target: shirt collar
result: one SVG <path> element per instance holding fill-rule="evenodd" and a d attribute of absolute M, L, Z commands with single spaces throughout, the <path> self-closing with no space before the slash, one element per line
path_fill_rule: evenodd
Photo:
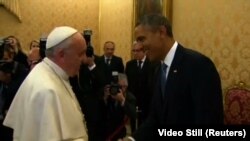
<path fill-rule="evenodd" d="M 69 77 L 65 71 L 60 67 L 48 58 L 46 58 L 48 57 L 44 58 L 44 62 L 50 66 L 55 72 L 58 76 L 59 76 L 64 80 L 68 81 L 69 79 Z"/>
<path fill-rule="evenodd" d="M 144 63 L 146 59 L 146 55 L 145 55 L 142 60 L 137 60 L 137 62 L 142 61 L 142 63 Z"/>
<path fill-rule="evenodd" d="M 112 55 L 111 57 L 108 57 L 104 55 L 105 60 L 108 59 L 112 59 Z"/>
<path fill-rule="evenodd" d="M 169 69 L 170 67 L 172 62 L 174 58 L 174 57 L 178 44 L 176 40 L 175 42 L 167 54 L 164 60 L 164 62 L 168 67 Z"/>

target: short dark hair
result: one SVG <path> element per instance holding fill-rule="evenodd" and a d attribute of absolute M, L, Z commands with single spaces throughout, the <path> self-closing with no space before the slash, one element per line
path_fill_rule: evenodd
<path fill-rule="evenodd" d="M 167 34 L 169 37 L 173 37 L 172 28 L 172 26 L 169 20 L 164 16 L 160 14 L 150 14 L 146 15 L 142 16 L 142 17 L 136 25 L 136 26 L 141 25 L 147 25 L 151 27 L 154 31 L 158 29 L 159 29 L 160 26 L 164 26 L 166 29 Z"/>
<path fill-rule="evenodd" d="M 107 41 L 103 44 L 106 45 L 108 43 L 114 44 L 113 45 L 115 48 L 115 43 L 112 41 Z"/>

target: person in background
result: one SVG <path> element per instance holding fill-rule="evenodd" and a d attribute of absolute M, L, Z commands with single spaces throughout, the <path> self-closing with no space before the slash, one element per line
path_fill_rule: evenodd
<path fill-rule="evenodd" d="M 132 136 L 131 140 L 135 139 L 136 141 L 153 140 L 158 136 L 157 128 L 162 127 L 166 128 L 170 127 L 173 128 L 179 125 L 193 126 L 196 125 L 223 125 L 223 104 L 221 82 L 219 74 L 213 62 L 206 56 L 196 51 L 184 47 L 174 39 L 170 22 L 163 15 L 151 14 L 143 17 L 137 25 L 135 29 L 135 35 L 136 41 L 142 44 L 147 51 L 147 55 L 150 61 L 160 61 L 159 65 L 156 69 L 155 74 L 154 92 L 152 102 L 151 110 L 147 119 Z"/>
<path fill-rule="evenodd" d="M 35 48 L 31 48 L 31 49 L 28 54 L 28 60 L 27 60 L 30 67 L 30 70 L 32 70 L 36 64 L 37 64 L 42 61 L 43 58 L 42 57 L 40 53 L 40 48 L 36 47 Z"/>
<path fill-rule="evenodd" d="M 104 99 L 103 108 L 105 108 L 104 117 L 105 117 L 103 121 L 105 125 L 104 127 L 105 127 L 103 132 L 105 133 L 105 141 L 116 141 L 125 137 L 127 132 L 125 125 L 127 124 L 129 119 L 130 119 L 134 120 L 136 116 L 136 99 L 132 93 L 127 90 L 128 85 L 127 76 L 123 73 L 118 73 L 118 81 L 119 89 L 117 86 L 117 90 L 115 94 L 111 85 L 105 87 L 103 101 Z"/>
<path fill-rule="evenodd" d="M 119 72 L 120 73 L 124 73 L 124 67 L 122 58 L 114 55 L 115 47 L 115 43 L 112 41 L 106 41 L 103 48 L 104 50 L 104 54 L 98 58 L 100 59 L 97 60 L 97 64 L 104 74 L 106 82 L 104 83 L 106 84 L 110 84 L 112 77 L 112 72 L 115 71 Z"/>
<path fill-rule="evenodd" d="M 6 61 L 11 62 L 9 61 L 14 61 L 15 54 L 14 49 L 7 46 L 2 46 L 1 49 L 2 49 L 1 54 L 1 59 L 2 61 Z"/>
<path fill-rule="evenodd" d="M 24 65 L 17 62 L 13 60 L 14 58 L 14 52 L 13 48 L 5 47 L 6 46 L 1 46 L 0 48 L 4 50 L 1 50 L 0 61 L 0 134 L 0 139 L 4 140 L 5 141 L 12 141 L 13 130 L 10 128 L 3 126 L 3 121 L 5 117 L 11 103 L 19 87 L 27 75 L 28 73 L 28 69 L 26 69 Z"/>
<path fill-rule="evenodd" d="M 39 41 L 35 40 L 33 40 L 30 42 L 30 46 L 29 49 L 31 50 L 33 48 L 40 48 L 40 46 Z"/>
<path fill-rule="evenodd" d="M 6 37 L 4 40 L 5 41 L 4 43 L 6 46 L 7 47 L 13 48 L 15 53 L 14 60 L 22 64 L 27 68 L 29 68 L 29 66 L 27 62 L 27 56 L 24 52 L 21 46 L 21 44 L 18 39 L 19 38 L 15 38 L 17 37 L 11 35 L 11 36 Z"/>
<path fill-rule="evenodd" d="M 139 43 L 135 41 L 132 47 L 133 59 L 127 62 L 126 65 L 125 72 L 128 78 L 128 90 L 132 92 L 136 98 L 137 104 L 136 103 L 137 109 L 137 117 L 136 121 L 131 121 L 131 125 L 132 131 L 133 133 L 137 127 L 143 122 L 144 122 L 148 114 L 152 95 L 151 89 L 152 87 L 150 83 L 151 69 L 151 62 L 149 62 L 148 58 L 146 55 L 146 51 L 144 47 Z"/>
<path fill-rule="evenodd" d="M 96 56 L 94 55 L 92 56 L 87 56 L 87 59 L 84 60 L 82 64 L 78 75 L 70 78 L 70 82 L 78 100 L 81 107 L 83 113 L 84 113 L 88 130 L 88 133 L 89 141 L 103 141 L 105 140 L 104 135 L 104 124 L 103 119 L 104 121 L 102 106 L 103 97 L 104 79 L 102 73 L 96 64 Z"/>
<path fill-rule="evenodd" d="M 10 107 L 3 124 L 8 127 L 12 128 L 14 131 L 13 140 L 24 141 L 49 141 L 53 140 L 84 141 L 88 141 L 87 129 L 85 123 L 84 115 L 82 114 L 81 109 L 69 82 L 69 77 L 72 77 L 78 74 L 82 62 L 86 57 L 86 44 L 84 39 L 81 34 L 74 28 L 67 26 L 61 26 L 53 29 L 48 36 L 46 46 L 46 56 L 41 63 L 37 64 L 22 83 Z"/>

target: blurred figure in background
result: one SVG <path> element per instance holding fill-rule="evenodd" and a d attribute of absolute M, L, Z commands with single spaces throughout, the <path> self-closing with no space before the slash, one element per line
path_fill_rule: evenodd
<path fill-rule="evenodd" d="M 22 64 L 27 68 L 29 68 L 29 66 L 27 62 L 27 55 L 24 53 L 20 43 L 18 39 L 14 36 L 9 36 L 4 39 L 5 43 L 4 43 L 6 47 L 8 47 L 13 48 L 15 53 L 14 60 Z"/>
<path fill-rule="evenodd" d="M 31 48 L 31 50 L 29 52 L 28 56 L 28 60 L 27 60 L 30 67 L 30 70 L 32 70 L 36 64 L 37 64 L 42 61 L 43 58 L 42 57 L 40 53 L 40 48 L 34 47 L 36 48 Z"/>
<path fill-rule="evenodd" d="M 147 117 L 149 110 L 152 95 L 151 91 L 152 85 L 150 82 L 151 64 L 146 55 L 146 51 L 142 44 L 135 41 L 132 46 L 132 51 L 134 59 L 128 61 L 126 65 L 125 72 L 127 74 L 129 86 L 128 84 L 128 90 L 132 92 L 136 98 L 137 104 L 136 102 L 137 110 L 137 120 L 135 121 L 131 121 L 131 125 L 132 131 L 133 133 L 137 127 L 143 122 L 144 122 Z"/>
<path fill-rule="evenodd" d="M 115 71 L 120 72 L 118 73 L 123 73 L 124 71 L 124 67 L 122 58 L 114 55 L 115 47 L 115 43 L 112 41 L 106 41 L 104 44 L 103 48 L 104 50 L 104 54 L 97 60 L 97 64 L 100 68 L 103 73 L 104 71 L 105 80 L 105 84 L 110 84 L 112 77 L 112 72 Z"/>
<path fill-rule="evenodd" d="M 30 42 L 30 46 L 29 49 L 31 50 L 33 48 L 40 48 L 39 41 L 35 40 L 33 40 Z"/>
<path fill-rule="evenodd" d="M 105 112 L 104 113 L 104 121 L 105 127 L 103 132 L 105 133 L 105 141 L 116 141 L 125 137 L 127 132 L 125 125 L 128 123 L 129 119 L 130 119 L 134 120 L 136 116 L 136 99 L 132 93 L 127 90 L 128 85 L 127 76 L 123 73 L 119 73 L 117 82 L 118 83 L 118 87 L 114 87 L 111 85 L 107 85 L 104 90 L 104 94 L 103 101 L 104 99 L 103 107 Z M 115 91 L 113 90 L 116 89 Z"/>
<path fill-rule="evenodd" d="M 91 57 L 86 56 L 88 57 L 83 62 L 80 69 L 78 76 L 70 78 L 70 81 L 73 89 L 75 93 L 81 107 L 83 113 L 84 113 L 88 130 L 89 141 L 103 141 L 105 140 L 104 135 L 104 125 L 104 120 L 102 108 L 103 95 L 104 81 L 104 77 L 102 73 L 96 64 L 96 56 L 94 55 Z"/>
<path fill-rule="evenodd" d="M 27 75 L 28 73 L 28 69 L 26 69 L 24 65 L 19 63 L 19 62 L 14 61 L 14 53 L 15 55 L 13 48 L 8 47 L 4 46 L 1 46 L 0 67 L 0 123 L 0 139 L 4 140 L 5 141 L 12 141 L 13 130 L 10 128 L 3 126 L 3 121 L 5 117 L 11 103 L 19 87 Z"/>

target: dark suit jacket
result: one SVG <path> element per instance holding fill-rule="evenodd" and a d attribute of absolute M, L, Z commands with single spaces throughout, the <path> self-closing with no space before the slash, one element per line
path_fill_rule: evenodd
<path fill-rule="evenodd" d="M 22 64 L 18 62 L 14 61 L 11 68 L 12 73 L 11 74 L 11 80 L 8 84 L 4 85 L 6 86 L 3 92 L 4 98 L 5 98 L 5 102 L 4 107 L 3 106 L 4 111 L 8 110 L 20 86 L 28 74 L 29 72 L 27 68 Z"/>
<path fill-rule="evenodd" d="M 112 79 L 112 71 L 118 71 L 120 73 L 124 73 L 124 67 L 122 58 L 116 56 L 112 56 L 111 62 L 110 65 L 108 65 L 105 63 L 105 59 L 104 55 L 97 59 L 97 65 L 101 70 L 104 74 L 105 78 L 104 77 L 105 81 L 105 84 L 110 84 L 110 83 Z"/>
<path fill-rule="evenodd" d="M 136 97 L 137 105 L 140 109 L 142 113 L 140 115 L 143 120 L 146 118 L 148 113 L 152 95 L 152 93 L 150 93 L 150 88 L 152 88 L 152 86 L 150 86 L 150 80 L 151 68 L 151 64 L 147 58 L 146 58 L 143 65 L 141 69 L 138 68 L 137 64 L 137 60 L 134 59 L 127 62 L 126 65 L 125 73 L 126 73 L 128 80 L 128 90 L 132 92 L 135 96 Z"/>
<path fill-rule="evenodd" d="M 111 141 L 116 141 L 120 138 L 122 138 L 126 136 L 126 128 L 124 125 L 124 120 L 125 116 L 126 116 L 131 119 L 135 119 L 136 113 L 136 99 L 131 92 L 127 91 L 126 94 L 126 99 L 124 105 L 125 106 L 121 106 L 117 101 L 116 102 L 113 98 L 109 97 L 107 104 L 103 102 L 103 108 L 105 108 L 105 114 L 104 112 L 105 117 L 103 121 L 105 123 L 105 127 L 103 131 L 104 132 L 106 136 L 106 141 L 108 138 L 109 140 L 112 135 L 112 137 Z"/>
<path fill-rule="evenodd" d="M 162 127 L 168 128 L 170 124 L 172 126 L 181 125 L 186 127 L 192 125 L 212 125 L 223 124 L 223 105 L 221 84 L 220 77 L 213 63 L 210 59 L 203 55 L 195 51 L 188 49 L 184 48 L 180 45 L 178 45 L 168 76 L 166 87 L 166 98 L 162 100 L 159 77 L 160 76 L 159 67 L 156 71 L 155 85 L 154 88 L 155 92 L 152 100 L 152 108 L 149 117 L 144 125 L 142 125 L 139 129 L 134 135 L 135 139 L 139 141 L 142 140 L 153 140 L 153 135 L 160 136 L 152 133 L 158 133 L 157 128 Z"/>
<path fill-rule="evenodd" d="M 100 141 L 104 140 L 103 127 L 103 122 L 104 118 L 102 109 L 103 94 L 104 80 L 102 74 L 98 68 L 97 66 L 92 70 L 90 71 L 87 65 L 82 65 L 80 69 L 79 76 L 79 78 L 75 77 L 70 78 L 70 82 L 75 93 L 78 101 L 84 114 L 87 125 L 89 138 L 89 141 Z"/>

